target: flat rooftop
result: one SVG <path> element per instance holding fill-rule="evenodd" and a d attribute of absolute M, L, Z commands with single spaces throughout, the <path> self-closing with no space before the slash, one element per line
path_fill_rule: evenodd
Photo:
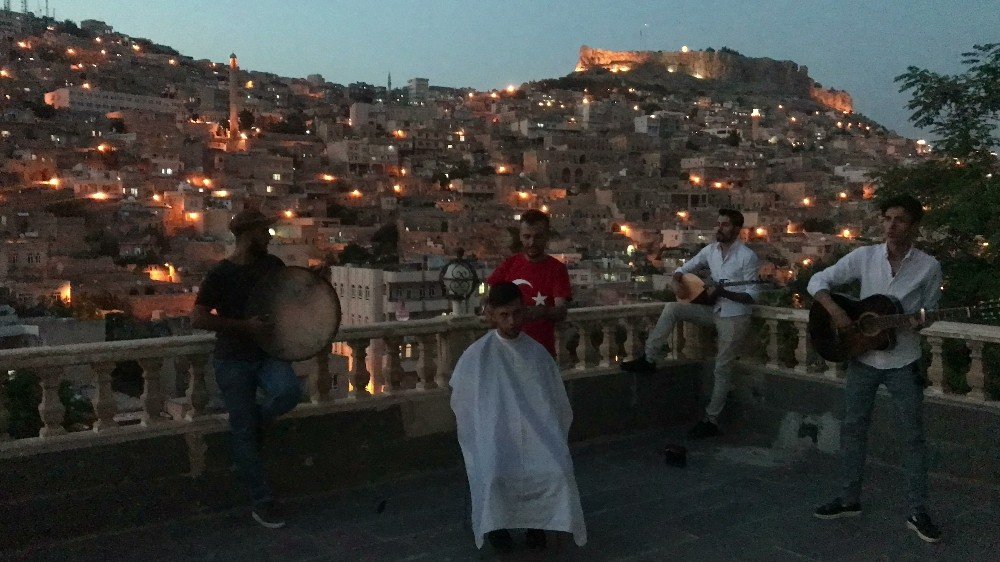
<path fill-rule="evenodd" d="M 931 546 L 906 528 L 905 480 L 899 468 L 869 463 L 861 517 L 829 521 L 816 520 L 811 514 L 814 507 L 836 495 L 837 458 L 816 451 L 786 452 L 744 436 L 726 436 L 698 443 L 685 443 L 684 428 L 669 428 L 579 444 L 574 447 L 575 468 L 588 527 L 589 544 L 579 549 L 567 535 L 560 542 L 550 533 L 548 550 L 542 555 L 525 551 L 521 534 L 515 534 L 519 550 L 501 559 L 487 545 L 476 551 L 468 520 L 466 477 L 463 468 L 433 472 L 334 493 L 286 499 L 288 527 L 271 531 L 255 524 L 243 508 L 104 535 L 38 546 L 29 551 L 0 552 L 0 559 L 97 561 L 270 560 L 301 561 L 390 560 L 489 560 L 494 559 L 760 561 L 845 560 L 997 560 L 1000 552 L 1000 486 L 931 475 L 931 516 L 944 532 L 944 541 Z M 667 466 L 658 450 L 666 443 L 683 443 L 689 447 L 687 468 Z"/>

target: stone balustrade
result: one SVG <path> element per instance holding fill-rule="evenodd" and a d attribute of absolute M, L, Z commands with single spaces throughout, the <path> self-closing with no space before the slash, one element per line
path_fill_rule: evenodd
<path fill-rule="evenodd" d="M 987 372 L 984 361 L 984 346 L 1000 344 L 1000 327 L 950 322 L 936 322 L 920 331 L 927 351 L 927 376 L 929 384 L 925 391 L 926 396 L 982 406 L 1000 412 L 1000 401 L 992 400 L 987 391 Z M 807 336 L 808 310 L 760 306 L 754 306 L 754 317 L 764 323 L 766 338 L 763 357 L 755 358 L 769 369 L 790 371 L 800 375 L 832 379 L 842 379 L 845 374 L 846 364 L 825 361 L 815 353 Z M 944 340 L 963 340 L 969 351 L 969 365 L 963 376 L 969 392 L 959 394 L 945 382 Z M 743 360 L 750 363 L 756 362 L 751 353 L 751 358 Z M 782 327 L 786 330 L 783 336 Z"/>
<path fill-rule="evenodd" d="M 969 389 L 968 393 L 960 395 L 970 402 L 998 404 L 996 401 L 990 401 L 985 390 L 987 373 L 984 362 L 984 349 L 987 344 L 1000 345 L 1000 327 L 949 322 L 937 322 L 920 331 L 930 346 L 930 361 L 926 372 L 931 385 L 927 391 L 934 395 L 952 395 L 953 390 L 944 384 L 944 373 L 943 348 L 944 341 L 950 339 L 964 341 L 969 351 L 970 364 L 964 375 L 965 382 Z"/>
<path fill-rule="evenodd" d="M 47 347 L 0 350 L 0 373 L 26 369 L 38 375 L 41 392 L 39 436 L 0 443 L 0 456 L 30 454 L 32 450 L 82 447 L 105 439 L 126 440 L 166 432 L 200 431 L 224 424 L 224 416 L 208 411 L 213 334 Z M 318 354 L 305 384 L 307 399 L 289 415 L 304 416 L 364 406 L 374 400 L 393 401 L 418 399 L 421 394 L 446 392 L 452 369 L 463 349 L 488 330 L 482 319 L 474 316 L 444 316 L 438 318 L 343 327 L 335 339 L 350 348 L 350 364 L 345 373 L 331 367 L 331 354 Z M 618 364 L 642 351 L 644 338 L 660 314 L 662 303 L 572 309 L 557 330 L 557 361 L 566 380 L 618 373 Z M 939 322 L 922 331 L 931 351 L 928 394 L 1000 409 L 985 391 L 987 375 L 983 360 L 984 346 L 1000 344 L 1000 327 Z M 843 377 L 843 366 L 824 361 L 813 352 L 806 336 L 807 310 L 758 306 L 754 308 L 755 324 L 744 361 L 797 376 L 836 380 Z M 89 365 L 94 390 L 91 400 L 95 418 L 91 431 L 66 433 L 59 387 L 67 367 Z M 121 421 L 111 386 L 111 374 L 117 362 L 134 361 L 141 367 L 143 386 L 138 423 L 127 424 Z M 703 329 L 683 323 L 669 341 L 669 359 L 701 361 L 712 358 L 714 339 Z M 942 349 L 945 339 L 964 340 L 972 357 L 965 378 L 971 391 L 959 397 L 944 385 Z M 169 359 L 184 365 L 187 381 L 183 397 L 169 396 L 162 383 L 164 363 Z M 6 437 L 9 414 L 0 401 L 0 442 Z M 384 362 L 379 381 L 374 381 L 368 365 L 372 359 Z M 384 357 L 369 358 L 369 348 L 379 339 L 384 345 Z M 413 370 L 404 369 L 404 347 L 415 349 Z M 181 401 L 183 414 L 166 415 L 168 402 Z"/>

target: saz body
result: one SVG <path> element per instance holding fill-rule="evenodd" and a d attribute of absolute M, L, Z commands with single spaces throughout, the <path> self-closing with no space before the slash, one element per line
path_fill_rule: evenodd
<path fill-rule="evenodd" d="M 675 293 L 677 288 L 682 287 L 686 290 L 685 294 L 688 295 L 685 298 L 677 297 L 677 302 L 696 304 L 711 305 L 717 300 L 717 297 L 711 298 L 707 295 L 706 287 L 707 285 L 705 281 L 696 275 L 689 273 L 684 274 L 679 282 L 674 283 Z M 772 281 L 757 280 L 752 281 L 723 281 L 715 284 L 721 287 L 762 284 L 772 284 Z"/>

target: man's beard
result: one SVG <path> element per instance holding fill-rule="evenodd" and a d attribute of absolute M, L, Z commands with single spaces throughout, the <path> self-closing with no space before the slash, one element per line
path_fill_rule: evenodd
<path fill-rule="evenodd" d="M 268 254 L 267 249 L 267 244 L 257 241 L 252 241 L 248 248 L 248 254 L 255 259 L 262 258 Z"/>

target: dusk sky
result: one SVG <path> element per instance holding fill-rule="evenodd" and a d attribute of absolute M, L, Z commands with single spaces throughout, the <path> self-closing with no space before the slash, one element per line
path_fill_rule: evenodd
<path fill-rule="evenodd" d="M 102 19 L 119 31 L 173 47 L 185 55 L 221 61 L 234 51 L 245 68 L 298 77 L 320 72 L 328 81 L 345 84 L 357 81 L 384 84 L 389 71 L 398 87 L 414 76 L 429 78 L 432 85 L 467 86 L 485 89 L 567 74 L 573 70 L 580 45 L 617 50 L 679 50 L 683 44 L 693 49 L 728 46 L 750 56 L 789 60 L 808 66 L 810 75 L 825 86 L 850 91 L 857 110 L 909 137 L 927 136 L 908 125 L 907 96 L 892 81 L 910 64 L 950 74 L 960 70 L 960 54 L 975 44 L 1000 41 L 1000 2 L 996 0 L 891 0 L 875 1 L 727 0 L 598 1 L 494 0 L 351 0 L 48 0 L 58 20 Z M 29 8 L 37 11 L 43 0 L 29 0 Z"/>

